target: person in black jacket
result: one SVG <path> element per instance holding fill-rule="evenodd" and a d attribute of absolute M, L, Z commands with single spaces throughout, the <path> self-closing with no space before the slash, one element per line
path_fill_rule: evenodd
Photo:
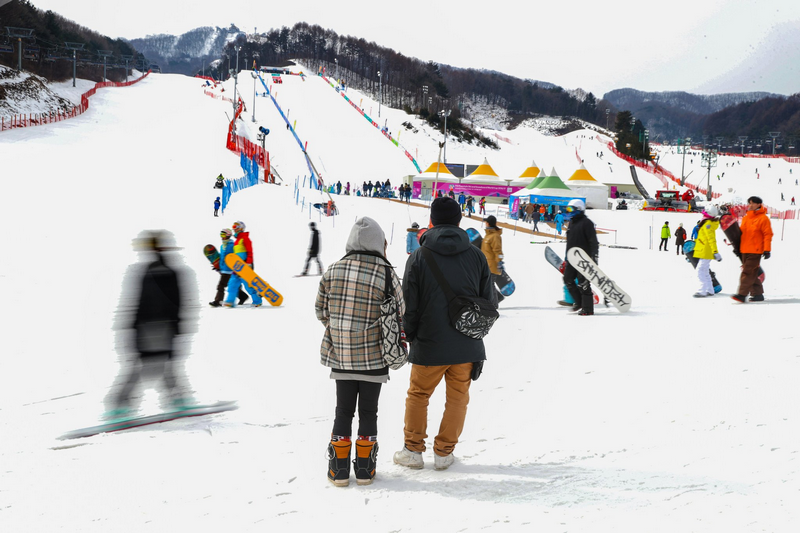
<path fill-rule="evenodd" d="M 323 272 L 323 266 L 319 257 L 320 245 L 320 241 L 319 232 L 316 228 L 316 224 L 313 222 L 309 222 L 309 227 L 311 231 L 311 237 L 309 246 L 307 259 L 303 270 L 301 276 L 307 275 L 310 263 L 312 259 L 316 260 L 318 267 L 318 273 L 320 276 Z"/>
<path fill-rule="evenodd" d="M 448 301 L 426 262 L 423 249 L 430 250 L 439 268 L 456 295 L 482 297 L 497 305 L 491 273 L 484 254 L 476 247 L 472 246 L 466 232 L 458 227 L 461 217 L 460 205 L 449 196 L 434 200 L 431 207 L 431 220 L 433 227 L 425 232 L 420 239 L 421 246 L 408 257 L 403 278 L 403 294 L 406 304 L 403 323 L 407 339 L 410 343 L 409 361 L 412 365 L 405 412 L 404 447 L 393 455 L 395 464 L 418 469 L 423 467 L 422 452 L 426 450 L 427 410 L 430 397 L 443 377 L 446 385 L 446 404 L 438 434 L 434 439 L 434 465 L 436 469 L 446 469 L 454 462 L 453 453 L 465 422 L 473 364 L 484 361 L 486 357 L 483 340 L 471 338 L 457 331 L 448 320 Z"/>
<path fill-rule="evenodd" d="M 192 324 L 197 321 L 194 314 L 197 304 L 194 294 L 188 294 L 195 283 L 189 271 L 169 265 L 164 253 L 177 249 L 171 233 L 163 230 L 142 232 L 134 242 L 134 247 L 143 254 L 146 261 L 133 266 L 127 271 L 123 285 L 123 291 L 116 317 L 117 347 L 120 351 L 135 354 L 133 359 L 120 375 L 118 381 L 120 388 L 109 395 L 110 410 L 106 414 L 106 419 L 124 417 L 131 414 L 130 399 L 134 390 L 144 375 L 149 374 L 161 377 L 173 407 L 184 407 L 191 401 L 181 395 L 182 388 L 177 371 L 176 337 L 194 330 Z"/>
<path fill-rule="evenodd" d="M 572 210 L 575 214 L 570 221 L 566 236 L 567 252 L 574 247 L 582 248 L 597 264 L 599 247 L 594 224 L 585 214 L 585 203 L 579 199 L 572 199 L 568 205 L 568 211 Z M 568 261 L 563 276 L 564 282 L 574 301 L 573 310 L 581 315 L 593 315 L 593 297 L 590 282 L 575 269 Z"/>

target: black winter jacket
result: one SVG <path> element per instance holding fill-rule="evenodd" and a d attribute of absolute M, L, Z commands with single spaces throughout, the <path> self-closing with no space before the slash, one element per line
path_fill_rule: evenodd
<path fill-rule="evenodd" d="M 579 247 L 585 251 L 598 263 L 598 256 L 599 246 L 594 223 L 582 212 L 578 212 L 573 217 L 568 227 L 566 238 L 567 247 L 567 251 L 574 247 Z"/>
<path fill-rule="evenodd" d="M 428 267 L 420 247 L 410 255 L 407 261 L 402 286 L 406 307 L 403 322 L 407 338 L 411 343 L 409 362 L 427 366 L 437 366 L 468 363 L 486 360 L 483 340 L 473 339 L 457 331 L 450 323 L 448 316 L 448 303 L 443 291 Z M 493 287 L 491 274 L 484 254 L 476 247 L 471 244 L 465 231 L 453 225 L 440 225 L 427 230 L 420 239 L 420 244 L 433 252 L 438 266 L 456 296 L 480 296 L 497 304 L 497 298 Z"/>
<path fill-rule="evenodd" d="M 309 256 L 314 257 L 318 255 L 320 250 L 319 235 L 319 231 L 315 228 L 311 230 L 312 233 L 309 248 Z"/>

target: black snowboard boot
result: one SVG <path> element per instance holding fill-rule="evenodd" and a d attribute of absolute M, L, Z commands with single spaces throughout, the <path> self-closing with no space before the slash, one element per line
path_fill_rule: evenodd
<path fill-rule="evenodd" d="M 329 443 L 327 457 L 329 461 L 327 478 L 335 485 L 343 487 L 349 485 L 350 469 L 350 457 L 352 444 L 350 440 L 333 440 Z"/>
<path fill-rule="evenodd" d="M 589 293 L 588 295 L 584 294 L 581 295 L 581 300 L 582 304 L 581 306 L 581 310 L 579 314 L 584 316 L 589 315 L 593 315 L 593 304 L 594 306 L 593 298 L 593 294 Z"/>

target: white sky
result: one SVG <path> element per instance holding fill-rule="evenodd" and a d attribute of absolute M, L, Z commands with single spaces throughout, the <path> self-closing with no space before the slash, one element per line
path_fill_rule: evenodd
<path fill-rule="evenodd" d="M 226 26 L 231 23 L 249 32 L 287 26 L 303 21 L 334 30 L 339 34 L 357 36 L 393 49 L 405 55 L 460 67 L 487 68 L 524 78 L 544 80 L 569 88 L 580 87 L 599 95 L 616 88 L 629 87 L 650 91 L 681 90 L 715 93 L 742 89 L 790 94 L 800 90 L 800 71 L 774 47 L 776 33 L 787 34 L 786 23 L 800 23 L 800 3 L 795 0 L 677 0 L 658 4 L 631 0 L 551 2 L 546 3 L 493 2 L 487 11 L 486 4 L 449 0 L 434 3 L 420 0 L 364 6 L 317 0 L 228 4 L 214 0 L 141 0 L 134 2 L 32 0 L 39 9 L 49 9 L 94 30 L 112 37 L 136 38 L 159 33 L 180 34 L 200 26 Z M 744 84 L 740 78 L 748 58 L 758 56 L 775 61 L 767 76 L 760 74 Z"/>

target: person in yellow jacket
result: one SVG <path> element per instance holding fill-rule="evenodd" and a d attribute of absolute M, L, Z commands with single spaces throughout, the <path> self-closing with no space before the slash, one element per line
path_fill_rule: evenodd
<path fill-rule="evenodd" d="M 481 246 L 481 250 L 486 257 L 492 276 L 493 281 L 498 288 L 503 285 L 502 276 L 502 272 L 504 268 L 502 245 L 502 229 L 497 226 L 496 217 L 489 215 L 485 220 L 486 224 L 485 235 L 482 240 Z M 498 290 L 496 290 L 498 303 L 506 297 Z"/>
<path fill-rule="evenodd" d="M 768 260 L 771 255 L 771 242 L 773 234 L 770 221 L 761 199 L 755 195 L 748 199 L 748 209 L 740 225 L 742 234 L 739 248 L 739 252 L 742 263 L 742 270 L 738 292 L 731 298 L 743 304 L 746 297 L 750 295 L 749 302 L 764 301 L 763 286 L 757 275 L 759 269 L 761 257 Z"/>
<path fill-rule="evenodd" d="M 715 206 L 709 206 L 703 212 L 703 218 L 698 227 L 698 234 L 695 242 L 694 257 L 698 259 L 697 271 L 701 286 L 698 292 L 694 294 L 694 297 L 704 297 L 715 295 L 713 284 L 710 273 L 710 264 L 712 259 L 719 261 L 723 260 L 718 251 L 715 233 L 719 225 L 719 209 Z"/>
<path fill-rule="evenodd" d="M 659 251 L 662 250 L 667 251 L 668 240 L 671 236 L 671 232 L 670 230 L 668 221 L 667 220 L 661 230 L 661 242 L 659 246 Z"/>

